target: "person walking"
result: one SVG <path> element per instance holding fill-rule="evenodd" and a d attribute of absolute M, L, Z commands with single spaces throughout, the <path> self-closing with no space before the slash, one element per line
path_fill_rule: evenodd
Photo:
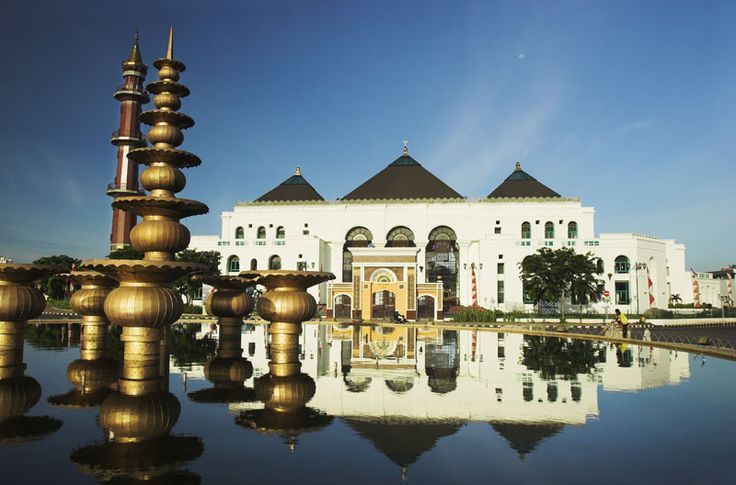
<path fill-rule="evenodd" d="M 622 337 L 627 339 L 628 333 L 628 319 L 626 315 L 622 313 L 619 309 L 615 309 L 615 319 L 614 321 L 620 325 L 622 330 Z"/>

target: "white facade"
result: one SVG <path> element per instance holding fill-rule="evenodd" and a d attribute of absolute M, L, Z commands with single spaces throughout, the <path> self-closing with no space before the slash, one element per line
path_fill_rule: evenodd
<path fill-rule="evenodd" d="M 425 253 L 430 232 L 441 225 L 451 228 L 457 236 L 456 243 L 459 251 L 457 296 L 461 305 L 472 305 L 472 270 L 476 276 L 478 304 L 483 307 L 509 310 L 531 310 L 533 305 L 525 304 L 518 266 L 522 259 L 542 247 L 572 247 L 579 252 L 591 252 L 604 260 L 601 281 L 610 293 L 610 300 L 583 307 L 583 311 L 612 312 L 614 307 L 628 313 L 642 312 L 651 307 L 667 308 L 670 294 L 679 294 L 685 302 L 692 301 L 692 286 L 689 272 L 685 269 L 685 246 L 674 241 L 633 234 L 595 234 L 594 208 L 583 206 L 577 198 L 555 198 L 412 200 L 267 202 L 237 203 L 233 210 L 221 213 L 222 229 L 218 236 L 192 236 L 190 249 L 219 251 L 222 256 L 221 270 L 224 275 L 253 268 L 267 269 L 272 258 L 278 256 L 282 268 L 333 271 L 338 282 L 343 281 L 343 248 L 348 232 L 355 227 L 367 228 L 372 235 L 372 246 L 384 247 L 388 232 L 401 225 L 411 230 L 418 249 L 416 271 L 418 283 L 426 282 Z M 325 303 L 325 287 L 311 290 L 321 303 Z M 530 237 L 522 237 L 523 223 L 530 224 Z M 615 265 L 616 258 L 624 256 L 629 265 Z M 572 222 L 577 228 L 569 231 Z"/>

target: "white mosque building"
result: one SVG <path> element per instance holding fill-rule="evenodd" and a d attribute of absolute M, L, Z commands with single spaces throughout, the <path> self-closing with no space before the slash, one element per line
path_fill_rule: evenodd
<path fill-rule="evenodd" d="M 295 174 L 254 201 L 237 202 L 233 210 L 221 213 L 221 234 L 191 237 L 190 249 L 219 251 L 222 256 L 221 273 L 232 274 L 251 269 L 299 269 L 334 272 L 336 280 L 311 290 L 320 303 L 325 304 L 328 317 L 369 320 L 385 318 L 397 311 L 410 319 L 441 319 L 451 307 L 476 305 L 505 311 L 534 309 L 525 294 L 519 274 L 519 262 L 539 248 L 573 247 L 577 252 L 591 252 L 601 259 L 599 280 L 609 297 L 598 303 L 584 306 L 587 311 L 604 312 L 618 308 L 627 313 L 643 312 L 651 307 L 666 308 L 671 295 L 678 294 L 684 302 L 692 301 L 692 280 L 685 264 L 685 246 L 672 240 L 629 233 L 595 233 L 595 209 L 583 206 L 577 197 L 564 197 L 535 179 L 517 163 L 510 175 L 486 197 L 470 198 L 458 193 L 412 158 L 405 147 L 400 157 L 339 200 L 325 200 L 297 168 Z"/>

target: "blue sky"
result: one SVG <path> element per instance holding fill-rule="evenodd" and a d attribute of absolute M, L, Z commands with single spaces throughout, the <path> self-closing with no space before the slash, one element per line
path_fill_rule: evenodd
<path fill-rule="evenodd" d="M 189 66 L 181 79 L 193 91 L 182 107 L 198 124 L 187 132 L 182 148 L 199 154 L 204 165 L 187 171 L 188 184 L 182 196 L 207 202 L 212 213 L 184 221 L 194 234 L 218 234 L 220 212 L 231 209 L 236 200 L 253 200 L 289 176 L 298 163 L 308 179 L 325 198 L 341 197 L 396 158 L 406 137 L 412 156 L 466 197 L 487 196 L 521 162 L 525 170 L 558 192 L 596 208 L 596 232 L 633 232 L 675 239 L 687 245 L 688 265 L 705 271 L 736 262 L 733 246 L 736 235 L 734 183 L 736 143 L 736 3 L 709 1 L 400 1 L 100 2 L 5 2 L 0 22 L 4 67 L 0 90 L 0 253 L 22 262 L 53 253 L 95 258 L 108 252 L 111 211 L 104 187 L 115 178 L 115 148 L 107 142 L 117 123 L 118 105 L 111 94 L 120 81 L 120 61 L 127 55 L 136 26 L 140 29 L 142 54 L 147 64 L 164 54 L 168 25 L 175 25 L 177 57 Z"/>

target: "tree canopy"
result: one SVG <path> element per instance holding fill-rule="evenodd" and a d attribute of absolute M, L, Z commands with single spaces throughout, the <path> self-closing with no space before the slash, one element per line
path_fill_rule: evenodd
<path fill-rule="evenodd" d="M 597 274 L 599 266 L 597 263 L 598 259 L 591 253 L 581 254 L 577 253 L 571 248 L 561 248 L 554 251 L 547 247 L 542 247 L 535 253 L 524 258 L 519 265 L 521 272 L 520 276 L 529 298 L 536 303 L 543 301 L 559 301 L 561 316 L 564 318 L 564 302 L 566 296 L 575 296 L 578 301 L 597 301 L 600 297 L 602 291 L 598 284 Z"/>
<path fill-rule="evenodd" d="M 176 254 L 176 261 L 201 264 L 206 265 L 206 270 L 202 273 L 215 275 L 219 274 L 219 267 L 221 258 L 221 254 L 217 251 L 200 251 L 188 249 Z M 192 283 L 190 275 L 179 279 L 174 282 L 174 288 L 185 297 L 187 305 L 191 303 L 197 290 L 201 287 L 201 283 Z"/>
<path fill-rule="evenodd" d="M 44 278 L 38 281 L 37 285 L 49 298 L 56 299 L 63 299 L 67 296 L 69 288 L 66 277 L 56 275 L 52 275 Z M 69 272 L 76 266 L 80 264 L 81 260 L 65 255 L 55 255 L 42 257 L 33 261 L 33 264 L 54 265 L 65 266 Z"/>
<path fill-rule="evenodd" d="M 139 260 L 144 258 L 144 254 L 131 246 L 129 247 L 114 250 L 109 253 L 108 258 L 111 259 Z"/>

